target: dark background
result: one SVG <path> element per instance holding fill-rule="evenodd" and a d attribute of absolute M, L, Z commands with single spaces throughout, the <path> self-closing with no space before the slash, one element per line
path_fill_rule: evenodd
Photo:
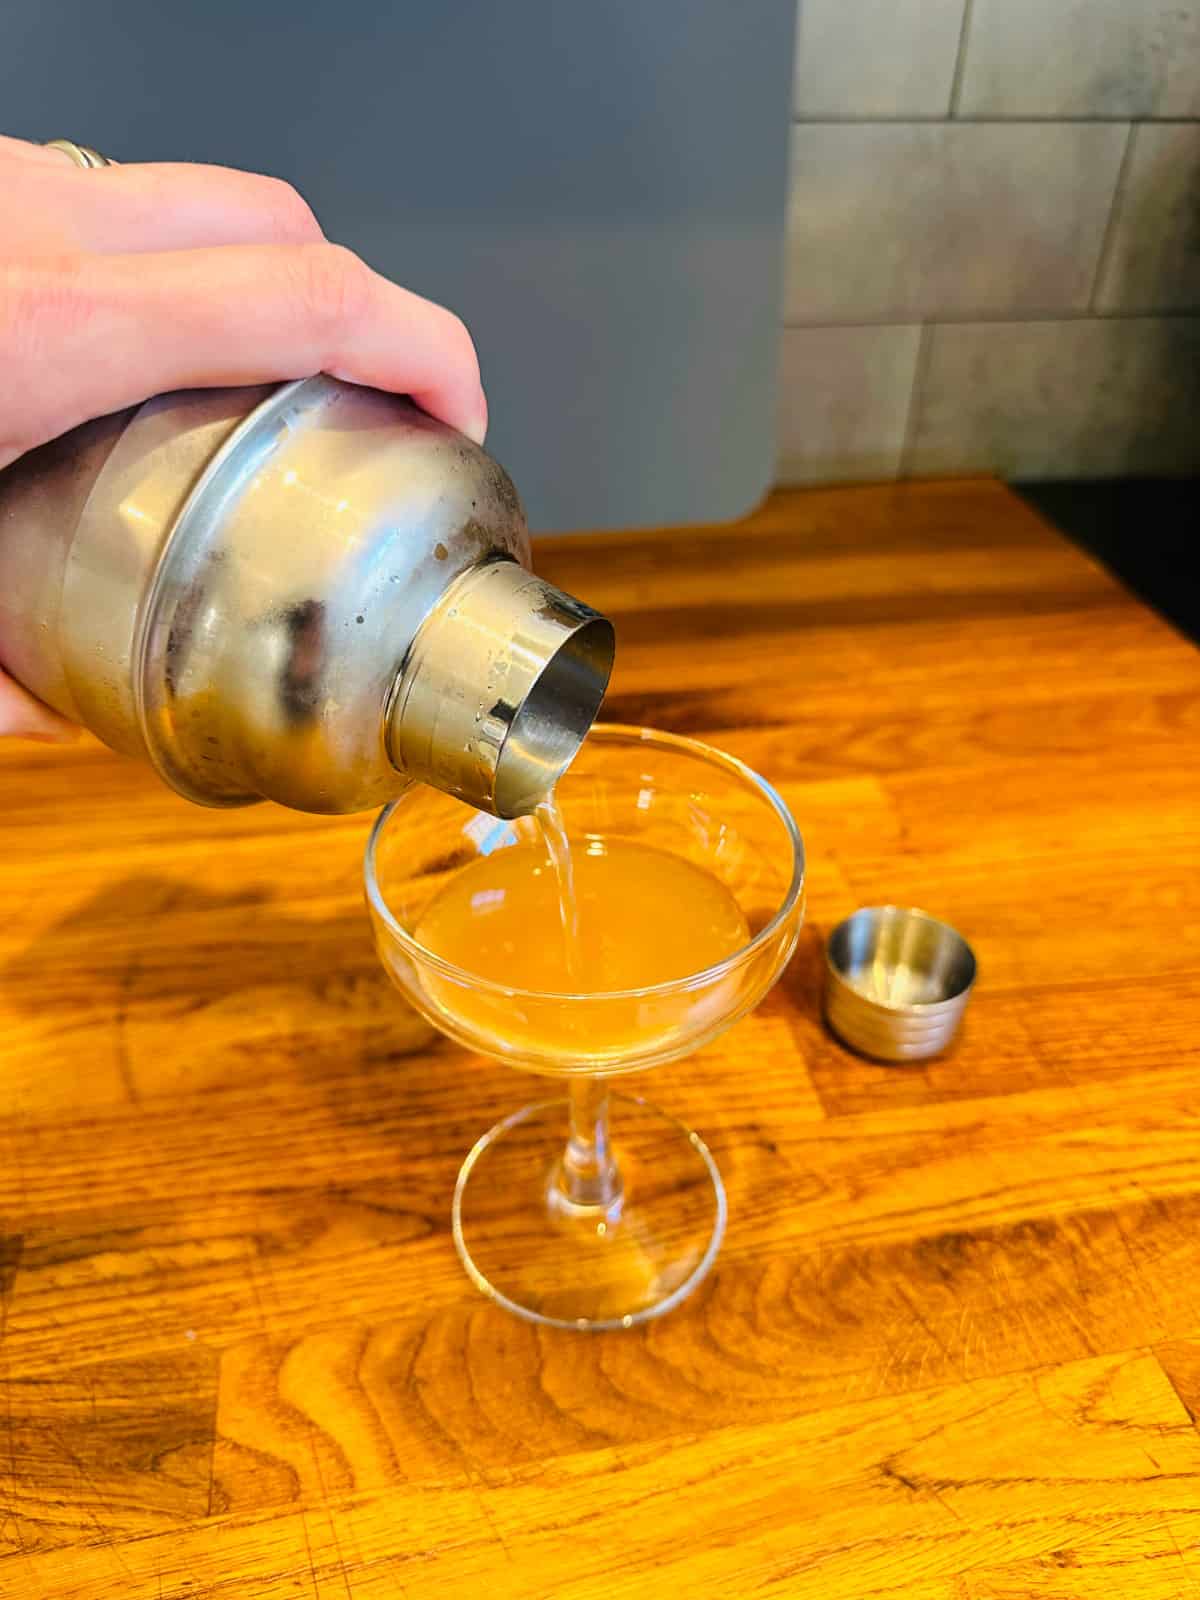
<path fill-rule="evenodd" d="M 1019 491 L 1059 528 L 1098 557 L 1134 591 L 1200 644 L 1200 479 L 1131 479 L 1082 482 L 1049 482 L 1018 485 Z"/>

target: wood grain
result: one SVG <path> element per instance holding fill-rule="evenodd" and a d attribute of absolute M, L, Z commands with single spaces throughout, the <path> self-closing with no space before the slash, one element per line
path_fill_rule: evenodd
<path fill-rule="evenodd" d="M 742 527 L 543 542 L 539 570 L 613 614 L 621 645 L 608 714 L 713 738 L 780 784 L 807 838 L 810 916 L 795 963 L 761 1010 L 709 1049 L 643 1085 L 659 1103 L 703 1129 L 726 1175 L 732 1217 L 724 1251 L 708 1284 L 674 1316 L 624 1336 L 587 1338 L 527 1327 L 474 1296 L 454 1257 L 447 1217 L 456 1166 L 482 1128 L 521 1101 L 523 1082 L 430 1036 L 378 970 L 361 905 L 360 860 L 368 819 L 191 808 L 88 739 L 74 749 L 0 748 L 0 1594 L 18 1600 L 504 1597 L 603 1600 L 659 1594 L 840 1600 L 1176 1600 L 1200 1593 L 1200 656 L 995 483 L 953 483 L 778 495 Z M 883 1068 L 847 1055 L 819 1023 L 822 934 L 855 905 L 882 898 L 916 902 L 962 926 L 979 952 L 982 978 L 954 1053 L 921 1069 Z"/>

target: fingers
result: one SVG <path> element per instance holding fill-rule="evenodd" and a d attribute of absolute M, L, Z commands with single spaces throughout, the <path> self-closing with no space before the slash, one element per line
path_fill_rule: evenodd
<path fill-rule="evenodd" d="M 173 388 L 236 385 L 302 377 L 322 371 L 355 382 L 409 395 L 423 408 L 481 443 L 486 429 L 486 405 L 471 337 L 456 316 L 377 275 L 342 247 L 321 243 L 296 246 L 239 246 L 147 256 L 106 255 L 0 264 L 0 362 L 10 391 L 23 396 L 10 425 L 18 436 L 0 437 L 0 465 L 78 423 Z"/>
<path fill-rule="evenodd" d="M 72 743 L 78 738 L 79 730 L 56 714 L 0 671 L 0 737 L 7 736 L 27 737 L 45 742 Z"/>
<path fill-rule="evenodd" d="M 37 165 L 53 167 L 60 166 L 69 159 L 63 152 L 50 150 L 44 146 L 6 136 L 0 134 L 0 162 L 29 161 Z"/>
<path fill-rule="evenodd" d="M 322 240 L 323 233 L 309 206 L 291 185 L 274 178 L 211 166 L 184 164 L 137 164 L 90 170 L 74 167 L 62 153 L 25 148 L 50 158 L 47 162 L 18 155 L 3 167 L 4 205 L 0 215 L 0 251 L 15 255 L 84 251 L 121 254 L 255 243 L 298 244 Z"/>

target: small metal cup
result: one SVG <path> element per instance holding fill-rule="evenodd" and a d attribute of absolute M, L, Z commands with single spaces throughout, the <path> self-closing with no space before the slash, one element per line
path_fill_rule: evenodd
<path fill-rule="evenodd" d="M 875 1059 L 895 1062 L 925 1059 L 946 1050 L 957 1031 L 977 972 L 976 958 L 967 942 L 951 927 L 916 909 L 887 906 L 863 908 L 834 928 L 826 947 L 825 1010 L 830 1028 L 852 1049 Z"/>

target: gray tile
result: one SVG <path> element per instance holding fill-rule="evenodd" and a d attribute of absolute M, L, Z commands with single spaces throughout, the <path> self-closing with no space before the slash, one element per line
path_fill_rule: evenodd
<path fill-rule="evenodd" d="M 1186 116 L 1200 113 L 1200 0 L 974 0 L 968 32 L 959 114 L 993 116 Z"/>
<path fill-rule="evenodd" d="M 840 116 L 943 115 L 949 108 L 965 0 L 801 0 L 798 22 L 794 104 L 797 116 Z"/>
<path fill-rule="evenodd" d="M 890 478 L 897 474 L 901 459 L 921 330 L 918 326 L 843 327 L 783 330 L 780 363 L 778 481 L 788 484 Z"/>
<path fill-rule="evenodd" d="M 1111 231 L 1097 302 L 1105 310 L 1167 310 L 1200 308 L 1200 124 L 1143 124 L 1134 130 L 1132 148 Z"/>
<path fill-rule="evenodd" d="M 788 322 L 899 321 L 940 314 L 985 316 L 1011 312 L 1086 309 L 1128 130 L 1118 124 L 899 124 L 798 124 L 793 130 L 786 308 Z"/>
<path fill-rule="evenodd" d="M 1200 470 L 1200 319 L 1121 318 L 1054 322 L 943 326 L 932 329 L 907 472 L 917 475 L 986 471 L 1017 478 L 1061 478 L 1185 472 Z"/>

